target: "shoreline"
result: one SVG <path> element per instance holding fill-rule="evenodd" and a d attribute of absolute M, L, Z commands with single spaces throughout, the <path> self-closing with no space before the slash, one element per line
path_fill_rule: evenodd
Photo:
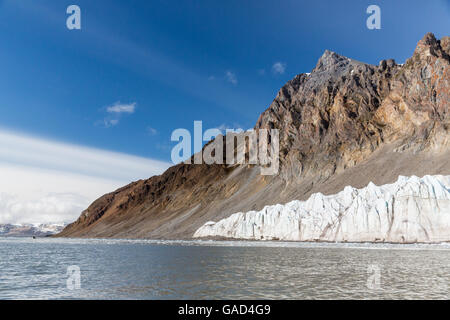
<path fill-rule="evenodd" d="M 105 240 L 125 240 L 148 241 L 189 241 L 193 242 L 197 241 L 214 242 L 241 242 L 264 243 L 298 243 L 302 244 L 314 243 L 318 244 L 322 243 L 331 244 L 378 244 L 403 245 L 426 244 L 450 244 L 450 240 L 423 242 L 418 241 L 412 242 L 403 242 L 381 241 L 341 241 L 319 240 L 311 240 L 301 241 L 289 240 L 275 239 L 265 240 L 238 238 L 216 237 L 209 237 L 187 238 L 183 237 L 177 238 L 129 238 L 107 237 L 71 237 L 59 236 L 56 234 L 43 237 L 41 238 L 79 239 L 89 239 L 96 240 L 94 239 Z"/>
<path fill-rule="evenodd" d="M 38 242 L 52 240 L 75 244 L 80 243 L 93 244 L 97 243 L 102 244 L 130 244 L 134 243 L 139 244 L 159 245 L 192 246 L 232 247 L 275 247 L 298 248 L 337 248 L 360 249 L 441 249 L 446 250 L 450 250 L 450 241 L 434 242 L 413 242 L 407 243 L 385 242 L 343 242 L 321 241 L 299 241 L 261 240 L 231 239 L 166 239 L 132 238 L 85 238 L 53 237 L 38 237 L 34 239 L 27 237 L 0 237 L 0 240 L 16 239 L 23 241 Z"/>

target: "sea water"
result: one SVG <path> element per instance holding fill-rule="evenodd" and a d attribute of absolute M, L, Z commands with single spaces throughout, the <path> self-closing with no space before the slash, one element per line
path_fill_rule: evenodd
<path fill-rule="evenodd" d="M 450 299 L 450 244 L 419 245 L 306 243 L 282 242 L 121 240 L 98 239 L 0 238 L 0 299 Z"/>

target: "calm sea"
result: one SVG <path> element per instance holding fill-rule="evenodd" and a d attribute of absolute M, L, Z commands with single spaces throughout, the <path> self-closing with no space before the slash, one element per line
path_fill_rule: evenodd
<path fill-rule="evenodd" d="M 323 299 L 450 299 L 450 245 L 316 244 L 269 242 L 156 241 L 134 240 L 104 240 L 0 238 L 0 299 Z"/>

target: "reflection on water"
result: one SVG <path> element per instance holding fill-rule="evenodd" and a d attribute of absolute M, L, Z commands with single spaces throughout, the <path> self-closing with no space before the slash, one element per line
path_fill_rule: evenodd
<path fill-rule="evenodd" d="M 318 244 L 308 244 L 273 242 L 227 242 L 118 240 L 22 239 L 0 238 L 0 299 L 24 299 L 82 298 L 95 299 L 397 299 L 450 299 L 450 245 L 430 245 Z M 73 290 L 67 288 L 67 266 L 78 265 L 81 272 L 81 288 Z"/>

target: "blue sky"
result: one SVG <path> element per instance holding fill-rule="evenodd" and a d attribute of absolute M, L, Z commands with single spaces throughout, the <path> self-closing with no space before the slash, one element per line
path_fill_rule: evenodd
<path fill-rule="evenodd" d="M 324 50 L 328 49 L 361 61 L 376 64 L 382 59 L 393 58 L 401 63 L 411 56 L 417 42 L 428 32 L 433 32 L 439 38 L 450 33 L 450 1 L 387 1 L 365 0 L 325 1 L 225 0 L 221 1 L 55 0 L 0 0 L 0 222 L 32 222 L 71 221 L 95 198 L 133 180 L 160 173 L 169 165 L 171 150 L 177 142 L 170 142 L 171 133 L 178 128 L 186 128 L 192 132 L 194 120 L 203 120 L 203 128 L 223 127 L 247 129 L 253 127 L 260 113 L 268 107 L 281 86 L 297 74 L 311 71 Z M 75 3 L 81 8 L 82 30 L 68 30 L 66 26 L 66 7 Z M 375 3 L 381 7 L 381 30 L 367 30 L 366 25 L 366 7 Z"/>
<path fill-rule="evenodd" d="M 400 63 L 411 55 L 418 40 L 429 30 L 441 38 L 450 30 L 450 1 L 269 1 L 106 1 L 2 0 L 0 4 L 0 74 L 1 110 L 0 127 L 46 138 L 169 161 L 171 148 L 170 133 L 177 128 L 192 129 L 194 120 L 202 120 L 205 127 L 230 126 L 253 127 L 260 113 L 267 108 L 281 86 L 298 73 L 309 72 L 326 48 L 359 60 L 375 64 L 383 58 L 394 58 Z M 113 117 L 106 111 L 107 107 L 119 102 L 125 104 L 135 103 L 135 113 L 122 114 L 117 125 L 104 126 L 104 120 Z M 66 28 L 66 7 L 71 4 L 78 4 L 82 11 L 82 31 L 71 31 Z M 367 15 L 365 11 L 369 4 L 378 4 L 382 11 L 382 30 L 368 30 L 365 25 Z M 272 66 L 278 62 L 285 66 L 284 73 L 273 73 Z"/>

